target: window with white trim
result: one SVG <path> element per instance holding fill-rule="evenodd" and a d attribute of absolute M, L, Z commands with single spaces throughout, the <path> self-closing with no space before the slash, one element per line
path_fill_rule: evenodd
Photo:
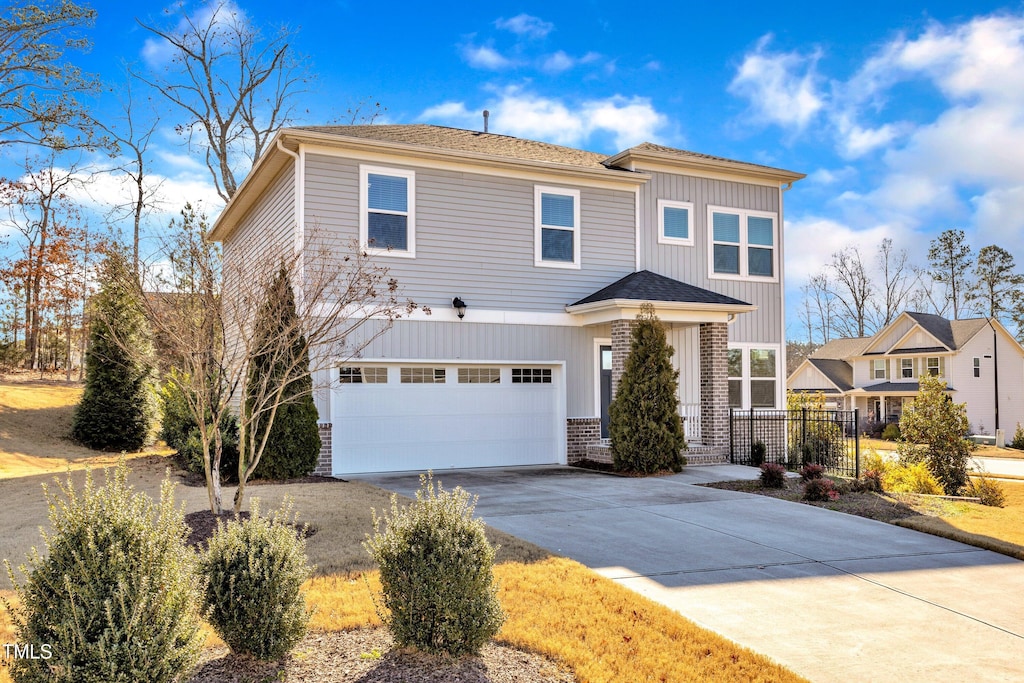
<path fill-rule="evenodd" d="M 774 408 L 778 407 L 780 382 L 778 374 L 779 366 L 778 362 L 779 352 L 778 348 L 756 344 L 730 346 L 728 350 L 729 407 L 749 409 Z"/>
<path fill-rule="evenodd" d="M 926 360 L 926 370 L 928 374 L 934 377 L 939 376 L 941 371 L 940 366 L 940 361 L 939 357 L 928 357 Z"/>
<path fill-rule="evenodd" d="M 539 186 L 535 186 L 535 265 L 539 266 L 580 269 L 580 192 L 576 190 Z"/>
<path fill-rule="evenodd" d="M 768 281 L 778 281 L 778 243 L 777 216 L 773 213 L 708 206 L 709 244 L 709 277 L 719 279 L 754 279 Z"/>
<path fill-rule="evenodd" d="M 975 378 L 981 378 L 981 361 L 980 357 L 973 357 L 973 373 Z"/>
<path fill-rule="evenodd" d="M 900 366 L 901 378 L 907 379 L 915 377 L 914 368 L 914 359 L 910 358 L 902 358 L 900 361 Z"/>
<path fill-rule="evenodd" d="M 339 381 L 343 384 L 356 384 L 387 383 L 387 368 L 383 367 L 355 367 L 347 366 L 340 368 L 339 375 Z"/>
<path fill-rule="evenodd" d="M 446 383 L 446 372 L 444 368 L 414 367 L 404 367 L 400 369 L 400 383 L 407 383 L 420 384 Z"/>
<path fill-rule="evenodd" d="M 513 368 L 511 372 L 511 380 L 513 384 L 552 384 L 552 372 L 550 368 Z"/>
<path fill-rule="evenodd" d="M 415 173 L 411 171 L 360 165 L 360 246 L 372 253 L 406 257 L 415 257 Z"/>
<path fill-rule="evenodd" d="M 873 379 L 886 379 L 887 375 L 887 360 L 883 359 L 876 359 L 872 361 L 873 365 Z"/>
<path fill-rule="evenodd" d="M 483 367 L 479 368 L 458 368 L 458 383 L 463 384 L 481 384 L 500 383 L 500 369 L 492 367 Z"/>
<path fill-rule="evenodd" d="M 693 246 L 694 242 L 693 233 L 693 203 L 658 199 L 657 203 L 659 231 L 658 236 L 658 243 L 685 246 Z"/>

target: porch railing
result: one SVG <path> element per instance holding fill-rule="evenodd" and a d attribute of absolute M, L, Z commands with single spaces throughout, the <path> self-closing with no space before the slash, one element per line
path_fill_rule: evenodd
<path fill-rule="evenodd" d="M 688 444 L 703 444 L 701 424 L 701 407 L 699 403 L 680 404 L 680 414 L 682 418 L 686 439 Z"/>

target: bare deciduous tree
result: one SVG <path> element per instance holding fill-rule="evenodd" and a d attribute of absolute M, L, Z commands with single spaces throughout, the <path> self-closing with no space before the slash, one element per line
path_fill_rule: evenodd
<path fill-rule="evenodd" d="M 283 26 L 269 40 L 232 1 L 222 0 L 191 15 L 182 12 L 176 25 L 163 28 L 139 21 L 141 26 L 156 36 L 171 55 L 161 71 L 135 75 L 154 88 L 186 118 L 175 128 L 192 144 L 197 143 L 205 152 L 206 163 L 219 195 L 226 201 L 235 194 L 238 184 L 236 172 L 246 173 L 277 130 L 292 120 L 295 101 L 309 78 L 303 59 L 296 54 L 291 44 L 294 34 Z M 244 160 L 248 161 L 244 169 L 237 168 Z"/>
<path fill-rule="evenodd" d="M 318 241 L 311 238 L 303 254 L 285 258 L 265 255 L 233 260 L 225 266 L 215 245 L 206 242 L 206 219 L 187 207 L 181 222 L 174 225 L 175 241 L 167 250 L 171 272 L 162 280 L 174 290 L 145 297 L 157 341 L 180 371 L 169 377 L 180 389 L 199 428 L 211 511 L 219 513 L 223 507 L 220 474 L 222 443 L 218 426 L 229 410 L 238 414 L 240 458 L 234 508 L 240 511 L 247 481 L 259 464 L 271 428 L 287 388 L 301 378 L 355 356 L 399 318 L 417 308 L 413 302 L 401 301 L 397 282 L 354 243 L 341 255 L 336 247 L 310 247 Z M 279 305 L 280 288 L 272 287 L 275 277 L 283 268 L 298 291 L 296 317 L 274 335 L 253 334 L 259 309 Z M 256 356 L 272 359 L 282 369 L 274 377 L 251 377 L 247 367 Z M 296 338 L 301 337 L 311 364 L 293 363 Z M 262 439 L 249 438 L 250 434 L 262 434 Z M 246 410 L 239 410 L 246 396 Z"/>
<path fill-rule="evenodd" d="M 808 342 L 815 342 L 814 332 L 820 333 L 820 344 L 826 344 L 831 340 L 836 309 L 836 301 L 832 289 L 832 285 L 827 275 L 823 272 L 811 277 L 808 282 L 801 290 L 807 303 L 801 314 L 808 329 Z"/>
<path fill-rule="evenodd" d="M 849 247 L 833 254 L 832 260 L 827 266 L 832 275 L 832 291 L 840 314 L 833 319 L 833 328 L 841 337 L 863 337 L 874 331 L 869 328 L 872 297 L 874 293 L 874 285 L 865 267 L 857 247 Z"/>
<path fill-rule="evenodd" d="M 876 256 L 876 263 L 881 280 L 880 300 L 874 305 L 875 313 L 874 329 L 882 329 L 895 320 L 906 308 L 914 286 L 911 269 L 908 263 L 908 257 L 906 249 L 894 250 L 892 238 L 884 238 L 880 244 Z"/>

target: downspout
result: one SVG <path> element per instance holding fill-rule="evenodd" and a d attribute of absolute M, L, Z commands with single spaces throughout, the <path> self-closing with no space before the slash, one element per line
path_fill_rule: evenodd
<path fill-rule="evenodd" d="M 994 412 L 995 426 L 994 428 L 997 432 L 1000 428 L 999 395 L 998 376 L 998 358 L 997 345 L 998 341 L 996 327 L 992 324 L 992 320 L 990 317 L 989 324 L 993 332 L 993 355 L 994 367 L 993 371 L 994 381 L 994 404 L 995 414 Z"/>

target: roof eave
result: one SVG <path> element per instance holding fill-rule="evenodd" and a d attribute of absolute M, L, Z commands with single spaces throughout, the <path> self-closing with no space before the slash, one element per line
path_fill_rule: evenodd
<path fill-rule="evenodd" d="M 652 150 L 637 150 L 632 147 L 604 160 L 606 166 L 629 166 L 629 161 L 638 162 L 649 161 L 667 164 L 698 171 L 714 171 L 745 175 L 763 180 L 771 180 L 783 184 L 792 183 L 805 178 L 807 174 L 720 158 L 709 158 L 697 156 L 680 156 Z"/>
<path fill-rule="evenodd" d="M 639 312 L 642 304 L 649 303 L 654 304 L 659 319 L 666 323 L 688 323 L 731 322 L 736 315 L 757 310 L 757 306 L 750 304 L 722 304 L 691 302 L 676 302 L 640 299 L 612 299 L 582 304 L 568 305 L 564 308 L 568 313 L 581 316 L 584 325 L 600 324 L 625 319 L 634 319 Z"/>

